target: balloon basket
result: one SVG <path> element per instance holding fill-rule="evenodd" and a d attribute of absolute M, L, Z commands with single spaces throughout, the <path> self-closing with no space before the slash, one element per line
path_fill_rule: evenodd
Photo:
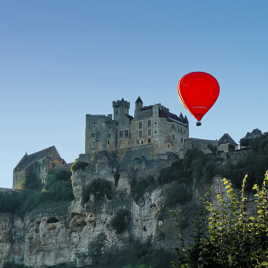
<path fill-rule="evenodd" d="M 201 122 L 199 120 L 197 123 L 196 121 L 196 126 L 201 126 Z"/>

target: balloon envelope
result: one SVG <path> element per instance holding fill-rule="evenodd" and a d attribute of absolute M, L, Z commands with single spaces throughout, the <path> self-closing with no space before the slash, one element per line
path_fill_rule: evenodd
<path fill-rule="evenodd" d="M 178 84 L 178 92 L 180 99 L 183 104 L 196 119 L 200 121 L 203 117 L 213 105 L 216 101 L 219 95 L 220 89 L 219 85 L 216 79 L 211 75 L 207 73 L 203 72 L 193 72 L 187 74 L 181 78 Z"/>

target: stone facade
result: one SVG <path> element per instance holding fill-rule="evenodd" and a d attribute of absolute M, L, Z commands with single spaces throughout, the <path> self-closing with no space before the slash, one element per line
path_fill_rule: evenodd
<path fill-rule="evenodd" d="M 55 167 L 65 165 L 65 161 L 61 158 L 55 146 L 52 146 L 48 148 L 29 155 L 26 153 L 14 169 L 13 172 L 13 189 L 24 189 L 26 181 L 29 177 L 34 178 L 42 184 L 45 184 L 45 179 L 50 169 Z"/>
<path fill-rule="evenodd" d="M 90 154 L 102 151 L 117 151 L 121 149 L 128 149 L 148 144 L 153 144 L 155 154 L 169 152 L 173 152 L 178 154 L 182 153 L 184 140 L 189 137 L 189 129 L 187 117 L 182 115 L 178 116 L 170 112 L 169 109 L 160 104 L 145 106 L 139 96 L 135 104 L 135 110 L 134 117 L 129 114 L 130 103 L 123 99 L 117 101 L 113 101 L 113 116 L 86 114 L 85 149 L 85 153 Z"/>

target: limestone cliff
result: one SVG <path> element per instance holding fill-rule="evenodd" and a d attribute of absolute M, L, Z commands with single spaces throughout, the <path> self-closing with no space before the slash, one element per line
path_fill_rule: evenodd
<path fill-rule="evenodd" d="M 153 185 L 154 179 L 158 177 L 162 169 L 171 165 L 177 158 L 172 154 L 156 158 L 145 157 L 142 151 L 124 153 L 118 156 L 107 153 L 100 153 L 94 156 L 81 155 L 78 163 L 83 162 L 82 166 L 77 165 L 72 174 L 71 178 L 74 196 L 74 200 L 68 205 L 66 210 L 59 208 L 58 213 L 55 209 L 31 212 L 22 217 L 8 213 L 0 215 L 0 268 L 6 263 L 22 264 L 28 267 L 46 267 L 63 263 L 70 264 L 74 267 L 97 267 L 104 258 L 107 263 L 112 263 L 114 256 L 119 252 L 131 246 L 134 240 L 145 243 L 149 241 L 155 249 L 163 249 L 173 253 L 177 243 L 174 218 L 167 213 L 169 209 L 166 205 L 165 194 L 173 184 Z M 189 219 L 195 212 L 194 208 L 198 205 L 198 198 L 207 188 L 198 187 L 195 182 L 191 187 L 192 198 L 176 205 L 177 210 L 185 212 L 181 215 L 181 224 L 182 234 L 187 240 L 192 227 L 188 225 L 187 213 Z M 118 215 L 119 211 L 129 211 L 126 228 L 120 231 L 115 228 L 112 223 L 114 218 Z M 94 182 L 110 182 L 111 188 L 101 196 L 95 188 L 95 192 L 89 187 Z M 138 186 L 146 180 L 151 180 L 147 191 L 141 194 L 133 192 L 134 185 Z M 118 180 L 115 185 L 116 175 Z M 189 191 L 186 186 L 185 191 Z"/>

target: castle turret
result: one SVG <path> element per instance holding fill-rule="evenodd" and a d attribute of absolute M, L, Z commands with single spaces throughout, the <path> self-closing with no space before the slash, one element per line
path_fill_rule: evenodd
<path fill-rule="evenodd" d="M 119 121 L 122 117 L 124 115 L 129 115 L 129 113 L 130 103 L 125 100 L 122 97 L 122 99 L 117 101 L 113 101 L 114 118 L 114 120 Z"/>
<path fill-rule="evenodd" d="M 140 110 L 141 110 L 143 106 L 143 102 L 141 98 L 139 97 L 141 96 L 139 96 L 136 101 L 135 104 L 135 112 L 134 116 L 136 117 L 136 116 Z"/>

